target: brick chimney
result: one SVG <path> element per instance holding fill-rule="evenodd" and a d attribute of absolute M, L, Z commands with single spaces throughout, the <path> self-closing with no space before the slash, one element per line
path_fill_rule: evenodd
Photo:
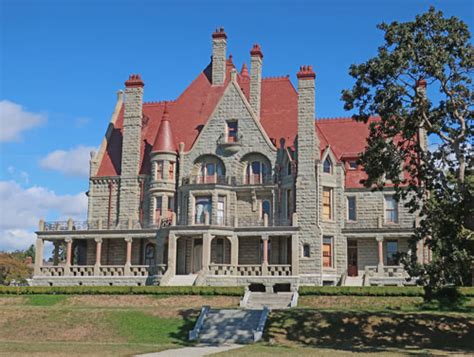
<path fill-rule="evenodd" d="M 140 199 L 140 189 L 138 179 L 140 161 L 141 141 L 142 119 L 143 93 L 144 83 L 139 74 L 132 74 L 125 83 L 125 96 L 122 145 L 121 169 L 120 186 L 119 211 L 119 225 L 123 227 L 127 226 L 130 219 L 134 225 L 138 223 Z"/>
<path fill-rule="evenodd" d="M 320 158 L 319 142 L 315 128 L 315 74 L 311 66 L 302 66 L 297 74 L 298 82 L 298 111 L 297 122 L 298 126 L 297 149 L 296 206 L 296 211 L 301 219 L 298 220 L 299 229 L 299 237 L 302 244 L 309 244 L 311 256 L 321 257 L 321 233 L 318 226 L 319 205 L 317 184 L 316 165 Z M 313 268 L 320 272 L 321 266 L 317 264 Z"/>
<path fill-rule="evenodd" d="M 251 56 L 250 84 L 250 104 L 254 111 L 258 119 L 260 119 L 261 93 L 262 69 L 262 64 L 263 54 L 259 45 L 258 44 L 254 44 L 250 52 Z"/>
<path fill-rule="evenodd" d="M 227 36 L 223 27 L 216 29 L 212 36 L 212 42 L 213 46 L 212 53 L 212 85 L 223 85 L 225 81 L 226 71 L 226 54 Z"/>

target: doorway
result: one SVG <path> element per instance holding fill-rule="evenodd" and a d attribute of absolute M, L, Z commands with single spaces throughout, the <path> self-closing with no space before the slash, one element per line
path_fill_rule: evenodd
<path fill-rule="evenodd" d="M 348 276 L 358 276 L 358 257 L 357 240 L 348 240 L 347 245 L 347 250 L 348 272 Z"/>

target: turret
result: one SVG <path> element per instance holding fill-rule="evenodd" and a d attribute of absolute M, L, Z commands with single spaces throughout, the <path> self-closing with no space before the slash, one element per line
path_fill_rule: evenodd
<path fill-rule="evenodd" d="M 153 209 L 151 210 L 152 216 L 150 219 L 152 223 L 158 225 L 162 222 L 168 220 L 172 221 L 175 213 L 176 174 L 177 164 L 176 166 L 177 156 L 176 147 L 171 127 L 171 123 L 169 119 L 168 104 L 165 102 L 163 113 L 160 125 L 151 153 L 151 167 L 152 167 L 150 192 L 152 201 L 150 205 Z"/>

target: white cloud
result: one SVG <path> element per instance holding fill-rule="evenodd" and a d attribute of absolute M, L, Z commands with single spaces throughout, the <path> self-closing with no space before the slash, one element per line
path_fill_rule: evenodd
<path fill-rule="evenodd" d="M 44 158 L 40 160 L 40 166 L 45 169 L 58 171 L 68 176 L 82 176 L 87 177 L 89 173 L 89 169 L 90 151 L 96 151 L 96 148 L 81 145 L 68 150 L 57 150 L 50 153 Z"/>
<path fill-rule="evenodd" d="M 21 140 L 21 134 L 22 132 L 33 128 L 42 124 L 47 121 L 46 115 L 37 113 L 28 112 L 20 105 L 7 100 L 2 100 L 0 103 L 0 142 L 18 141 Z"/>
<path fill-rule="evenodd" d="M 48 218 L 52 217 L 59 220 L 66 220 L 70 217 L 77 220 L 84 220 L 87 212 L 87 198 L 83 192 L 76 195 L 58 195 L 52 191 L 40 186 L 33 186 L 25 189 L 13 181 L 0 181 L 0 250 L 13 250 L 27 247 L 34 242 L 34 231 L 37 230 L 39 220 L 42 218 Z"/>

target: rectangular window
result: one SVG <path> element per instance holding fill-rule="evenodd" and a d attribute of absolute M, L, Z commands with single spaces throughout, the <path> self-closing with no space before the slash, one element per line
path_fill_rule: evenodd
<path fill-rule="evenodd" d="M 389 195 L 385 196 L 385 222 L 388 223 L 397 223 L 398 221 L 398 202 L 393 195 Z"/>
<path fill-rule="evenodd" d="M 211 216 L 212 210 L 212 203 L 211 198 L 210 196 L 207 196 L 203 197 L 196 197 L 195 212 L 195 223 L 198 224 L 205 224 L 206 222 L 206 217 L 208 217 L 208 222 L 210 223 Z"/>
<path fill-rule="evenodd" d="M 236 121 L 228 121 L 227 124 L 227 142 L 231 142 L 230 143 L 239 141 L 238 140 L 238 122 Z"/>
<path fill-rule="evenodd" d="M 155 202 L 155 222 L 159 223 L 160 220 L 162 215 L 162 196 L 158 196 L 160 197 L 156 197 Z"/>
<path fill-rule="evenodd" d="M 331 237 L 323 237 L 323 267 L 325 267 L 329 268 L 333 267 L 333 238 Z"/>
<path fill-rule="evenodd" d="M 348 165 L 350 170 L 356 170 L 358 166 L 356 161 L 349 161 Z"/>
<path fill-rule="evenodd" d="M 171 217 L 172 217 L 172 213 L 174 212 L 174 197 L 168 196 L 168 216 Z"/>
<path fill-rule="evenodd" d="M 220 196 L 218 197 L 217 212 L 217 224 L 220 225 L 224 225 L 225 223 L 225 196 Z"/>
<path fill-rule="evenodd" d="M 386 244 L 386 264 L 390 266 L 391 265 L 398 265 L 398 259 L 397 255 L 398 251 L 398 241 L 394 240 L 388 240 Z"/>
<path fill-rule="evenodd" d="M 161 160 L 156 162 L 156 179 L 159 180 L 163 179 L 163 161 Z"/>
<path fill-rule="evenodd" d="M 170 180 L 174 179 L 175 166 L 175 162 L 170 162 L 169 165 L 169 178 Z"/>
<path fill-rule="evenodd" d="M 354 196 L 350 196 L 348 197 L 347 198 L 347 219 L 350 221 L 356 221 L 356 197 Z"/>
<path fill-rule="evenodd" d="M 326 220 L 332 220 L 333 216 L 332 211 L 332 191 L 334 191 L 330 188 L 323 188 L 323 219 Z"/>

